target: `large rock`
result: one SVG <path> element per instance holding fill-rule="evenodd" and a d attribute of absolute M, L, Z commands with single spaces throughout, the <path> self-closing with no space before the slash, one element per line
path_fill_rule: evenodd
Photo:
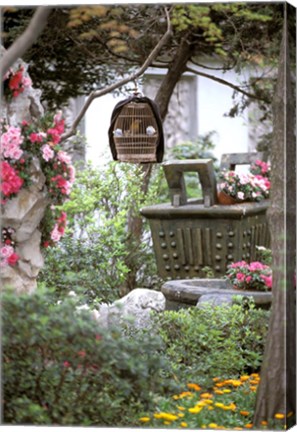
<path fill-rule="evenodd" d="M 151 312 L 153 311 L 160 312 L 165 310 L 165 296 L 160 292 L 142 288 L 136 288 L 124 297 L 110 305 L 101 304 L 96 318 L 101 325 L 107 326 L 110 324 L 118 322 L 127 323 L 131 317 L 131 325 L 137 328 L 145 328 L 149 327 L 151 320 Z"/>
<path fill-rule="evenodd" d="M 46 208 L 48 204 L 47 191 L 45 184 L 45 177 L 41 169 L 39 160 L 33 157 L 30 168 L 30 175 L 31 185 L 26 189 L 21 189 L 17 196 L 12 199 L 7 200 L 6 204 L 1 208 L 1 223 L 2 227 L 10 227 L 14 229 L 13 239 L 16 243 L 16 247 L 15 251 L 20 258 L 16 265 L 1 267 L 1 282 L 3 286 L 9 286 L 15 289 L 16 292 L 32 292 L 36 287 L 36 279 L 40 269 L 43 265 L 43 257 L 41 253 L 40 246 L 41 234 L 38 228 L 44 216 Z M 6 122 L 12 126 L 19 126 L 23 120 L 29 122 L 40 117 L 45 113 L 40 102 L 41 91 L 30 86 L 25 88 L 24 92 L 9 100 L 2 99 L 1 104 L 1 116 Z M 24 75 L 28 77 L 27 70 L 27 65 L 19 59 L 14 66 L 13 69 L 18 65 L 24 67 Z M 3 51 L 2 46 L 0 50 L 0 56 Z"/>

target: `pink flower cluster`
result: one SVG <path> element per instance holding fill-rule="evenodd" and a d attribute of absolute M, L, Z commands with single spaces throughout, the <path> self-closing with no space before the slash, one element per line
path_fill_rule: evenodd
<path fill-rule="evenodd" d="M 270 185 L 270 181 L 266 178 L 259 175 L 255 175 L 250 172 L 246 173 L 237 172 L 233 171 L 224 171 L 220 173 L 219 177 L 221 181 L 220 190 L 224 191 L 228 195 L 229 195 L 239 201 L 259 201 L 269 197 Z"/>
<path fill-rule="evenodd" d="M 67 216 L 65 212 L 63 211 L 62 211 L 60 216 L 57 221 L 51 233 L 51 240 L 56 243 L 56 242 L 60 241 L 61 237 L 64 235 L 67 221 Z"/>
<path fill-rule="evenodd" d="M 9 126 L 5 126 L 6 132 L 2 133 L 0 140 L 1 150 L 1 154 L 4 158 L 8 158 L 16 160 L 20 159 L 23 153 L 23 151 L 21 148 L 24 139 L 21 129 L 18 127 Z"/>
<path fill-rule="evenodd" d="M 260 176 L 268 178 L 270 178 L 271 170 L 271 168 L 270 163 L 265 162 L 260 160 L 256 160 L 251 166 L 250 170 L 252 174 L 257 175 L 255 176 Z"/>
<path fill-rule="evenodd" d="M 24 90 L 32 85 L 32 80 L 28 77 L 24 76 L 24 69 L 25 68 L 21 67 L 15 72 L 11 69 L 9 71 L 4 77 L 5 81 L 8 80 L 8 87 L 11 92 L 13 97 L 17 97 L 20 94 L 24 92 Z"/>
<path fill-rule="evenodd" d="M 15 244 L 11 237 L 14 232 L 14 230 L 10 227 L 8 228 L 2 228 L 2 231 L 0 247 L 0 267 L 4 267 L 7 265 L 15 265 L 19 259 L 19 255 L 15 252 L 14 247 Z"/>
<path fill-rule="evenodd" d="M 236 289 L 247 290 L 251 290 L 266 291 L 272 288 L 272 271 L 270 267 L 258 261 L 248 263 L 244 261 L 239 261 L 229 265 L 227 270 L 226 275 L 232 284 Z"/>
<path fill-rule="evenodd" d="M 10 196 L 18 193 L 22 186 L 24 181 L 23 180 L 18 174 L 18 172 L 6 161 L 1 161 L 0 163 L 1 171 L 0 169 L 1 187 L 1 193 L 7 198 L 11 197 Z"/>

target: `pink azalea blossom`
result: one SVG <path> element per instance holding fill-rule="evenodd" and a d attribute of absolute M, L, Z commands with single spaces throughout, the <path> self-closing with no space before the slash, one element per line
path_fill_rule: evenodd
<path fill-rule="evenodd" d="M 59 161 L 64 163 L 68 165 L 71 163 L 71 157 L 65 152 L 61 150 L 59 152 L 58 150 L 57 157 Z"/>
<path fill-rule="evenodd" d="M 55 224 L 55 225 L 51 233 L 51 237 L 52 241 L 56 242 L 60 241 L 60 240 L 62 236 L 62 235 L 59 230 L 58 224 Z"/>
<path fill-rule="evenodd" d="M 1 153 L 5 158 L 9 158 L 18 160 L 24 152 L 19 148 L 23 142 L 23 137 L 21 133 L 21 129 L 18 127 L 8 126 L 6 128 L 6 132 L 1 135 L 0 141 L 1 149 Z"/>
<path fill-rule="evenodd" d="M 29 137 L 29 141 L 30 139 L 31 143 L 35 143 L 36 142 L 41 143 L 46 135 L 47 134 L 41 133 L 31 133 Z"/>
<path fill-rule="evenodd" d="M 0 253 L 1 257 L 5 258 L 9 258 L 14 252 L 14 250 L 12 246 L 6 245 L 7 246 L 3 246 L 0 250 Z"/>
<path fill-rule="evenodd" d="M 261 274 L 260 276 L 263 280 L 266 286 L 271 289 L 272 287 L 272 276 L 268 276 Z"/>
<path fill-rule="evenodd" d="M 48 161 L 54 157 L 54 152 L 48 144 L 45 144 L 45 145 L 41 147 L 42 153 L 42 157 L 43 155 L 44 160 Z"/>

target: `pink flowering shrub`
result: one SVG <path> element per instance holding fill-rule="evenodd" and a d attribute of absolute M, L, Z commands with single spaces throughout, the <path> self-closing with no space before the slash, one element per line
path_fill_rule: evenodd
<path fill-rule="evenodd" d="M 240 173 L 233 171 L 227 171 L 225 170 L 220 173 L 219 178 L 221 182 L 220 185 L 220 190 L 224 192 L 232 197 L 238 201 L 260 201 L 269 198 L 270 185 L 270 181 L 266 178 L 259 175 L 255 175 L 250 172 L 246 173 Z"/>
<path fill-rule="evenodd" d="M 42 234 L 42 243 L 43 247 L 54 246 L 61 238 L 65 232 L 67 217 L 66 213 L 60 211 L 58 207 L 68 199 L 75 177 L 75 170 L 71 163 L 71 158 L 59 145 L 64 129 L 64 120 L 60 112 L 55 115 L 48 114 L 38 122 L 30 124 L 24 121 L 17 127 L 6 124 L 2 121 L 0 129 L 1 135 L 0 141 L 1 169 L 1 204 L 5 205 L 8 199 L 15 197 L 22 187 L 27 187 L 31 185 L 30 168 L 33 157 L 39 159 L 42 171 L 45 176 L 45 186 L 47 190 L 50 203 L 46 211 L 40 227 Z M 14 265 L 12 253 L 9 258 L 4 261 Z M 3 249 L 3 254 L 8 254 L 7 249 Z M 3 259 L 8 257 L 3 255 Z"/>
<path fill-rule="evenodd" d="M 269 291 L 272 287 L 272 271 L 269 266 L 257 261 L 249 263 L 243 261 L 239 261 L 229 265 L 226 274 L 227 278 L 236 289 L 245 290 Z"/>

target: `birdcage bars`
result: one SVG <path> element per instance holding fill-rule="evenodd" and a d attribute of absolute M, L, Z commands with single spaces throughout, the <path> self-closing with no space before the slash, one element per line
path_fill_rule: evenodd
<path fill-rule="evenodd" d="M 152 109 L 148 103 L 136 102 L 132 101 L 123 106 L 115 122 L 113 132 L 113 137 L 119 161 L 126 162 L 156 162 L 156 151 L 159 139 L 159 132 L 157 123 Z"/>

